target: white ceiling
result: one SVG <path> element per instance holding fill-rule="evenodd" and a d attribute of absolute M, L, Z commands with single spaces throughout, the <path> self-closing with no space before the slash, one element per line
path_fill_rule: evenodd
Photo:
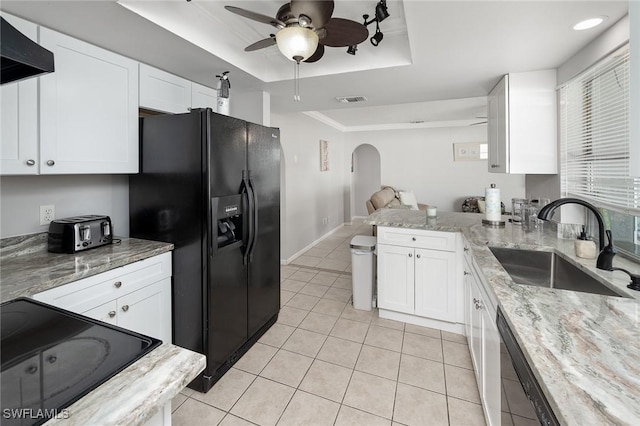
<path fill-rule="evenodd" d="M 628 1 L 557 0 L 549 1 L 464 1 L 388 0 L 390 17 L 380 24 L 385 36 L 377 48 L 363 41 L 356 56 L 346 55 L 346 49 L 331 47 L 318 63 L 301 65 L 301 84 L 302 102 L 293 102 L 293 63 L 281 56 L 275 46 L 255 52 L 243 52 L 244 47 L 273 33 L 274 28 L 240 17 L 221 8 L 228 4 L 272 16 L 284 1 L 205 0 L 139 1 L 123 0 L 133 12 L 114 1 L 19 1 L 3 0 L 0 4 L 2 10 L 206 85 L 215 87 L 215 74 L 231 69 L 232 90 L 244 91 L 263 90 L 271 93 L 272 111 L 276 113 L 305 112 L 345 130 L 354 130 L 419 121 L 425 126 L 433 122 L 455 122 L 464 126 L 485 114 L 484 97 L 504 73 L 556 68 L 627 13 Z M 337 0 L 333 16 L 360 21 L 363 13 L 373 14 L 377 0 L 361 1 Z M 570 27 L 585 17 L 608 15 L 604 25 L 577 33 Z M 337 96 L 367 96 L 367 104 L 340 104 Z M 169 31 L 140 16 L 141 11 L 155 16 Z"/>

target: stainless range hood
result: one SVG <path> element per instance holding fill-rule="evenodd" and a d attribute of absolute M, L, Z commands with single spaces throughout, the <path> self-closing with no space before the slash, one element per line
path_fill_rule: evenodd
<path fill-rule="evenodd" d="M 37 44 L 20 32 L 3 18 L 0 17 L 0 49 L 1 57 L 0 84 L 3 84 L 54 71 L 54 58 L 53 53 Z"/>

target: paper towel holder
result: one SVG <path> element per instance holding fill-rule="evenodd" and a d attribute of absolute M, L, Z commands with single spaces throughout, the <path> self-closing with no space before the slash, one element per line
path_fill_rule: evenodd
<path fill-rule="evenodd" d="M 502 220 L 498 221 L 494 221 L 483 219 L 482 220 L 482 225 L 492 227 L 505 227 L 505 221 Z"/>

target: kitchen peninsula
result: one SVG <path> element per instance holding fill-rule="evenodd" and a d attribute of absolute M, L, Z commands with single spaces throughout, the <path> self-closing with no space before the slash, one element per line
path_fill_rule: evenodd
<path fill-rule="evenodd" d="M 113 324 L 149 335 L 161 333 L 162 344 L 66 408 L 67 415 L 51 420 L 46 424 L 125 424 L 130 425 L 170 423 L 170 402 L 205 366 L 205 356 L 171 344 L 170 305 L 162 295 L 166 285 L 170 285 L 172 244 L 123 237 L 120 242 L 74 254 L 49 253 L 46 248 L 47 233 L 4 239 L 0 241 L 0 260 L 2 264 L 0 279 L 0 293 L 2 303 L 20 297 L 31 297 L 67 309 Z M 146 299 L 157 302 L 148 306 L 153 311 L 169 307 L 166 312 L 154 313 L 160 316 L 169 318 L 168 329 L 166 321 L 156 321 L 148 309 L 142 309 L 137 315 L 135 303 L 146 301 L 138 295 L 149 294 L 149 289 L 155 291 Z M 103 296 L 114 300 L 97 307 L 106 306 L 104 318 L 99 308 L 84 311 L 86 303 L 100 303 Z M 121 324 L 117 318 L 133 314 Z M 135 323 L 143 316 L 147 318 L 146 324 Z M 50 300 L 44 297 L 49 291 L 54 293 Z M 65 294 L 65 287 L 74 290 Z M 119 301 L 128 305 L 118 305 Z"/>
<path fill-rule="evenodd" d="M 490 299 L 494 300 L 504 315 L 532 371 L 560 424 L 637 424 L 640 419 L 640 368 L 637 361 L 640 356 L 640 293 L 626 288 L 628 277 L 624 274 L 595 270 L 595 260 L 577 259 L 573 252 L 573 241 L 558 239 L 554 229 L 545 223 L 543 232 L 526 233 L 519 227 L 507 223 L 504 228 L 485 227 L 480 223 L 484 216 L 480 214 L 439 212 L 436 219 L 427 218 L 423 211 L 384 209 L 373 213 L 365 220 L 366 224 L 377 225 L 378 240 L 388 230 L 400 229 L 459 234 Z M 610 297 L 585 293 L 515 284 L 488 247 L 501 247 L 554 252 L 625 297 Z M 617 255 L 614 264 L 636 273 L 640 272 L 640 266 Z"/>

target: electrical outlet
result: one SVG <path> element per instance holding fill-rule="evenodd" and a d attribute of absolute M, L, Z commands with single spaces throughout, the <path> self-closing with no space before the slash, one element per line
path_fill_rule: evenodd
<path fill-rule="evenodd" d="M 48 225 L 55 217 L 55 206 L 53 205 L 43 205 L 41 206 L 40 207 L 40 225 Z"/>

